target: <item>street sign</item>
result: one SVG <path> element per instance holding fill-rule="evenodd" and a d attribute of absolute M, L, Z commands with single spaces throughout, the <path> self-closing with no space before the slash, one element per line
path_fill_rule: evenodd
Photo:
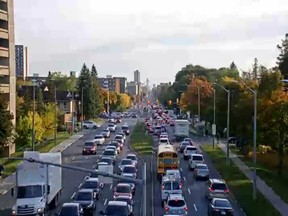
<path fill-rule="evenodd" d="M 113 174 L 113 165 L 98 165 L 98 171 L 106 172 L 112 174 Z M 100 175 L 99 177 L 98 175 L 99 182 L 102 183 L 107 184 L 111 184 L 113 183 L 113 179 L 109 177 L 105 177 Z"/>
<path fill-rule="evenodd" d="M 216 134 L 216 124 L 212 124 L 212 135 L 215 136 Z"/>

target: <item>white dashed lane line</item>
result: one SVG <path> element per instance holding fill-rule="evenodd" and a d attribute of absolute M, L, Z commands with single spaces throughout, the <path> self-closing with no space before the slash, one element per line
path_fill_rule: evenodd
<path fill-rule="evenodd" d="M 193 204 L 195 210 L 197 213 L 197 208 L 195 204 Z"/>
<path fill-rule="evenodd" d="M 71 201 L 73 199 L 76 193 L 74 192 L 71 197 Z"/>
<path fill-rule="evenodd" d="M 107 204 L 107 199 L 105 199 L 104 206 Z"/>
<path fill-rule="evenodd" d="M 110 190 L 111 190 L 113 186 L 111 183 Z"/>
<path fill-rule="evenodd" d="M 78 187 L 78 189 L 81 188 L 82 184 L 82 182 Z"/>
<path fill-rule="evenodd" d="M 191 194 L 191 192 L 189 188 L 188 189 L 188 193 Z"/>
<path fill-rule="evenodd" d="M 184 181 L 186 181 L 186 177 L 183 177 Z"/>

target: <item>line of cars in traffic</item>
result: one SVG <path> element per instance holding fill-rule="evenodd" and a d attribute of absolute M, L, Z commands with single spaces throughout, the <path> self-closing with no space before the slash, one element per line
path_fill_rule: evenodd
<path fill-rule="evenodd" d="M 126 136 L 130 134 L 129 125 L 125 124 L 121 126 L 120 131 L 116 132 L 116 128 L 109 127 L 109 123 L 107 129 L 102 130 L 100 134 L 95 135 L 94 139 L 84 142 L 83 147 L 82 154 L 96 154 L 98 146 L 105 146 L 105 148 L 101 155 L 95 168 L 97 170 L 102 165 L 108 165 L 112 167 L 116 164 L 116 159 L 123 149 L 126 142 Z M 55 215 L 64 216 L 74 216 L 93 215 L 96 210 L 96 203 L 101 195 L 101 191 L 105 186 L 105 184 L 100 182 L 97 173 L 92 173 L 85 177 L 84 182 L 80 184 L 79 189 L 73 196 L 73 202 L 63 204 L 61 210 Z M 133 215 L 133 207 L 134 203 L 133 198 L 136 188 L 135 184 L 121 179 L 113 190 L 113 200 L 108 201 L 105 211 L 101 210 L 98 214 L 107 216 L 118 215 L 129 216 Z M 114 170 L 116 173 L 126 177 L 137 178 L 137 169 L 138 161 L 135 154 L 127 154 L 126 157 L 121 160 L 118 165 L 118 169 Z M 110 132 L 114 132 L 115 130 L 114 138 L 105 144 L 107 138 L 111 136 Z"/>

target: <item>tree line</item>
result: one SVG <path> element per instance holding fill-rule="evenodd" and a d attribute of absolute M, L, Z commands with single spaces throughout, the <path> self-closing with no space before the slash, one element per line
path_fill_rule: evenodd
<path fill-rule="evenodd" d="M 280 175 L 282 173 L 283 161 L 284 156 L 287 152 L 288 138 L 288 92 L 287 84 L 282 80 L 288 78 L 288 42 L 286 38 L 281 45 L 276 46 L 280 52 L 277 61 L 276 66 L 271 69 L 259 64 L 256 57 L 251 70 L 240 73 L 234 61 L 227 67 L 216 69 L 207 68 L 197 65 L 188 65 L 183 68 L 176 74 L 174 83 L 164 85 L 155 93 L 158 97 L 159 102 L 170 108 L 175 108 L 180 107 L 182 111 L 189 111 L 194 115 L 198 115 L 198 92 L 200 95 L 201 119 L 211 123 L 214 121 L 214 101 L 213 92 L 215 89 L 216 119 L 217 131 L 224 135 L 223 131 L 227 126 L 227 92 L 214 83 L 219 84 L 231 92 L 230 116 L 230 136 L 241 137 L 247 139 L 252 145 L 253 134 L 254 96 L 246 86 L 257 91 L 258 95 L 257 100 L 258 104 L 257 115 L 258 128 L 257 133 L 258 144 L 269 146 L 278 153 L 278 159 L 277 166 Z"/>
<path fill-rule="evenodd" d="M 49 72 L 46 83 L 38 83 L 38 85 L 35 89 L 35 112 L 34 117 L 35 139 L 36 142 L 41 142 L 47 138 L 52 137 L 55 127 L 54 121 L 55 119 L 55 90 L 56 92 L 56 98 L 59 103 L 59 95 L 65 95 L 69 92 L 74 94 L 74 100 L 78 101 L 76 106 L 77 120 L 80 121 L 83 116 L 85 120 L 96 119 L 100 113 L 107 111 L 108 95 L 107 90 L 101 87 L 98 81 L 98 74 L 95 65 L 93 64 L 90 70 L 84 62 L 79 77 L 65 75 L 60 72 Z M 8 104 L 1 93 L 0 95 L 0 147 L 10 142 L 16 142 L 16 148 L 27 147 L 31 146 L 32 130 L 33 106 L 33 83 L 29 81 L 25 81 L 18 79 L 16 88 L 18 93 L 16 96 L 16 127 L 14 128 L 11 121 L 14 117 L 12 114 L 7 111 Z M 131 98 L 126 94 L 118 94 L 115 92 L 110 92 L 110 111 L 122 111 L 130 107 L 131 103 Z M 65 131 L 65 126 L 61 124 L 61 120 L 64 114 L 57 105 L 57 131 Z M 81 101 L 83 101 L 83 115 L 82 112 Z"/>

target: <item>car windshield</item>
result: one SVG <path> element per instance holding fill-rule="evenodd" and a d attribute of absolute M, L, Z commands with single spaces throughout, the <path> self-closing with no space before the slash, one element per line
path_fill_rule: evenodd
<path fill-rule="evenodd" d="M 118 143 L 111 143 L 107 146 L 110 147 L 112 147 L 110 146 L 117 148 L 118 147 Z"/>
<path fill-rule="evenodd" d="M 173 159 L 167 158 L 164 159 L 164 164 L 165 164 L 169 165 L 173 163 Z"/>
<path fill-rule="evenodd" d="M 30 198 L 41 197 L 42 195 L 42 186 L 40 185 L 34 185 L 32 186 L 19 186 L 17 192 L 17 198 Z"/>
<path fill-rule="evenodd" d="M 128 198 L 124 197 L 118 197 L 114 200 L 116 201 L 120 201 L 127 202 L 130 206 L 132 203 L 132 199 L 131 199 L 127 197 Z"/>
<path fill-rule="evenodd" d="M 164 190 L 171 190 L 171 182 L 165 182 L 164 185 Z"/>
<path fill-rule="evenodd" d="M 118 135 L 114 138 L 117 139 L 122 139 L 122 136 L 118 136 Z"/>
<path fill-rule="evenodd" d="M 202 161 L 203 159 L 203 157 L 201 156 L 195 156 L 194 154 L 193 159 L 193 160 Z"/>
<path fill-rule="evenodd" d="M 226 184 L 222 183 L 215 183 L 212 185 L 212 189 L 217 190 L 226 190 L 227 188 Z"/>
<path fill-rule="evenodd" d="M 94 143 L 92 142 L 85 142 L 84 146 L 86 147 L 90 147 L 94 146 Z"/>
<path fill-rule="evenodd" d="M 122 126 L 122 130 L 128 130 L 129 129 L 128 126 Z"/>
<path fill-rule="evenodd" d="M 190 143 L 188 142 L 182 142 L 181 145 L 184 146 L 190 145 Z"/>
<path fill-rule="evenodd" d="M 114 127 L 116 125 L 112 124 L 109 124 L 108 127 Z"/>
<path fill-rule="evenodd" d="M 197 164 L 196 169 L 201 170 L 207 170 L 209 168 L 205 165 L 198 165 Z"/>
<path fill-rule="evenodd" d="M 126 216 L 128 215 L 128 211 L 127 207 L 123 205 L 124 206 L 120 205 L 108 205 L 105 212 L 105 215 L 110 216 Z"/>
<path fill-rule="evenodd" d="M 104 151 L 103 155 L 107 155 L 112 156 L 116 155 L 115 151 L 111 150 L 107 151 Z"/>
<path fill-rule="evenodd" d="M 98 178 L 98 174 L 95 173 L 91 173 L 90 176 L 92 178 Z"/>
<path fill-rule="evenodd" d="M 137 160 L 136 156 L 135 156 L 130 155 L 130 156 L 125 157 L 128 159 L 134 160 Z"/>
<path fill-rule="evenodd" d="M 190 142 L 192 140 L 189 138 L 185 138 L 184 141 Z"/>
<path fill-rule="evenodd" d="M 186 150 L 190 151 L 194 151 L 198 149 L 197 148 L 193 146 L 188 146 L 187 145 Z"/>
<path fill-rule="evenodd" d="M 228 208 L 226 207 L 230 208 L 231 206 L 230 202 L 227 200 L 215 200 L 214 205 L 214 206 L 219 207 L 225 207 Z"/>
<path fill-rule="evenodd" d="M 83 183 L 82 187 L 84 188 L 91 189 L 98 188 L 98 182 L 96 181 L 87 181 Z"/>
<path fill-rule="evenodd" d="M 109 132 L 109 130 L 105 129 L 102 131 L 105 133 Z"/>
<path fill-rule="evenodd" d="M 167 143 L 168 141 L 168 139 L 160 139 L 160 143 Z"/>
<path fill-rule="evenodd" d="M 173 181 L 172 187 L 173 185 L 173 190 L 180 190 L 181 188 L 180 189 L 180 184 L 179 183 L 175 181 L 174 183 Z"/>
<path fill-rule="evenodd" d="M 102 139 L 104 137 L 99 135 L 97 136 L 95 136 L 94 139 Z"/>
<path fill-rule="evenodd" d="M 121 193 L 130 193 L 131 191 L 131 187 L 129 186 L 117 186 L 116 188 L 116 192 Z"/>
<path fill-rule="evenodd" d="M 168 206 L 173 207 L 181 207 L 185 206 L 185 201 L 184 200 L 180 200 L 174 199 L 176 200 L 169 200 L 168 202 Z"/>
<path fill-rule="evenodd" d="M 86 192 L 78 192 L 76 196 L 75 200 L 82 201 L 83 200 L 84 201 L 88 201 L 92 200 L 92 193 Z"/>
<path fill-rule="evenodd" d="M 121 161 L 121 165 L 132 165 L 132 161 L 128 159 L 123 160 Z"/>
<path fill-rule="evenodd" d="M 110 165 L 112 164 L 112 160 L 109 158 L 103 158 L 98 162 L 104 162 L 108 164 L 109 165 Z"/>
<path fill-rule="evenodd" d="M 60 216 L 78 216 L 79 214 L 78 215 L 78 210 L 77 206 L 72 206 L 72 205 L 70 206 L 65 206 L 61 209 L 60 214 Z"/>
<path fill-rule="evenodd" d="M 126 173 L 136 173 L 136 168 L 132 166 L 126 166 L 123 168 L 123 172 Z"/>

